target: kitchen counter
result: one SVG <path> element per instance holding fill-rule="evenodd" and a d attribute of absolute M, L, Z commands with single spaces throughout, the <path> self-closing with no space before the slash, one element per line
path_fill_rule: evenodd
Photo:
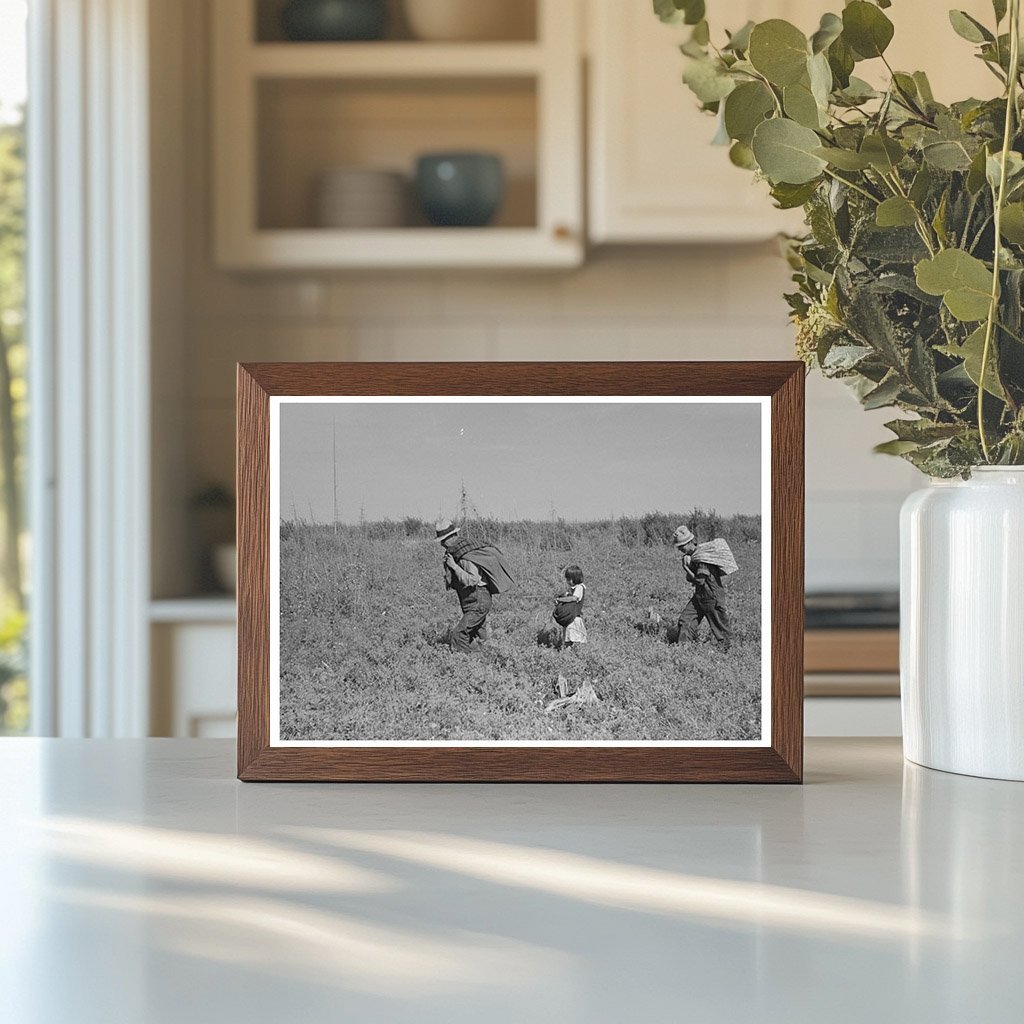
<path fill-rule="evenodd" d="M 245 785 L 234 782 L 234 745 L 223 741 L 0 740 L 1 991 L 8 1024 L 216 1022 L 568 1022 L 686 1021 L 1001 1023 L 1024 1015 L 1024 785 L 940 774 L 904 763 L 895 740 L 809 740 L 805 787 L 649 786 Z"/>

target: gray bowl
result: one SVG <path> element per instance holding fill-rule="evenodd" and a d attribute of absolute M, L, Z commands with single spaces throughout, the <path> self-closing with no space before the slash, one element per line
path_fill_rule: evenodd
<path fill-rule="evenodd" d="M 386 31 L 388 20 L 387 0 L 290 0 L 281 13 L 281 23 L 285 38 L 294 41 L 367 41 L 381 39 Z"/>
<path fill-rule="evenodd" d="M 423 209 L 430 223 L 436 226 L 467 227 L 481 227 L 491 222 L 500 207 L 505 191 L 503 163 L 500 157 L 494 154 L 479 152 L 446 152 L 426 154 L 418 158 L 416 172 L 416 190 Z"/>

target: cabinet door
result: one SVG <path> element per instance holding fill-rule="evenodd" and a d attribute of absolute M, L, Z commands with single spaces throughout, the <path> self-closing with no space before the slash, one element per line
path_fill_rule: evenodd
<path fill-rule="evenodd" d="M 798 211 L 777 212 L 767 197 L 767 187 L 730 163 L 725 148 L 709 145 L 716 128 L 714 120 L 700 113 L 690 92 L 680 81 L 684 63 L 677 46 L 688 34 L 687 27 L 662 25 L 653 14 L 649 0 L 587 0 L 590 30 L 589 231 L 593 242 L 701 242 L 766 238 L 780 231 L 799 231 L 803 221 Z M 886 12 L 895 23 L 897 33 L 888 56 L 896 68 L 927 70 L 939 100 L 996 95 L 999 85 L 973 56 L 972 45 L 958 38 L 950 28 L 946 7 L 927 0 L 900 0 Z M 738 29 L 747 19 L 785 18 L 811 34 L 825 10 L 841 11 L 843 3 L 824 0 L 709 0 L 708 13 L 714 37 L 720 38 L 723 28 Z M 990 24 L 993 12 L 989 0 L 969 0 L 956 4 Z M 880 60 L 859 65 L 858 74 L 877 83 L 888 76 Z"/>
<path fill-rule="evenodd" d="M 590 0 L 590 55 L 589 230 L 593 242 L 703 242 L 767 238 L 781 231 L 799 230 L 801 216 L 774 210 L 764 183 L 755 183 L 750 173 L 730 164 L 727 148 L 709 144 L 716 131 L 716 121 L 698 110 L 695 99 L 680 79 L 685 62 L 678 49 L 690 29 L 660 23 L 646 0 Z M 724 28 L 736 29 L 748 20 L 780 16 L 817 25 L 817 15 L 799 17 L 798 6 L 821 11 L 823 0 L 802 0 L 798 3 L 775 0 L 736 0 L 715 4 L 708 4 L 713 33 L 719 37 Z"/>

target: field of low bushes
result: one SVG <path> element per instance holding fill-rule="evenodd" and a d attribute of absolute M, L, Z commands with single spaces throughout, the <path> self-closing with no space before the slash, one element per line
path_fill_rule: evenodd
<path fill-rule="evenodd" d="M 755 740 L 760 734 L 760 523 L 756 517 L 722 518 L 699 511 L 688 516 L 662 515 L 600 523 L 470 523 L 466 535 L 489 538 L 502 547 L 518 583 L 514 591 L 495 597 L 486 657 L 464 657 L 448 651 L 446 633 L 459 616 L 457 597 L 443 588 L 441 550 L 430 527 L 417 519 L 343 527 L 285 523 L 281 540 L 281 738 L 288 740 Z M 670 645 L 665 635 L 691 594 L 668 538 L 681 521 L 695 522 L 703 537 L 726 536 L 742 569 L 728 581 L 729 608 L 736 629 L 732 649 L 724 654 L 707 637 L 693 645 Z M 590 643 L 565 652 L 548 646 L 553 594 L 563 588 L 562 569 L 573 562 L 583 567 L 588 588 L 585 616 Z M 591 681 L 601 702 L 545 713 L 560 674 L 574 687 Z M 662 619 L 660 627 L 644 629 L 652 613 Z"/>

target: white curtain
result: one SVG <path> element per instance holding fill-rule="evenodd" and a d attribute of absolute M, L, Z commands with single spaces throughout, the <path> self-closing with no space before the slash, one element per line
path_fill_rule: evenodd
<path fill-rule="evenodd" d="M 30 6 L 29 193 L 30 490 L 33 549 L 30 676 L 34 731 L 44 736 L 145 736 L 148 719 L 148 644 L 149 252 L 147 0 L 32 0 Z"/>

